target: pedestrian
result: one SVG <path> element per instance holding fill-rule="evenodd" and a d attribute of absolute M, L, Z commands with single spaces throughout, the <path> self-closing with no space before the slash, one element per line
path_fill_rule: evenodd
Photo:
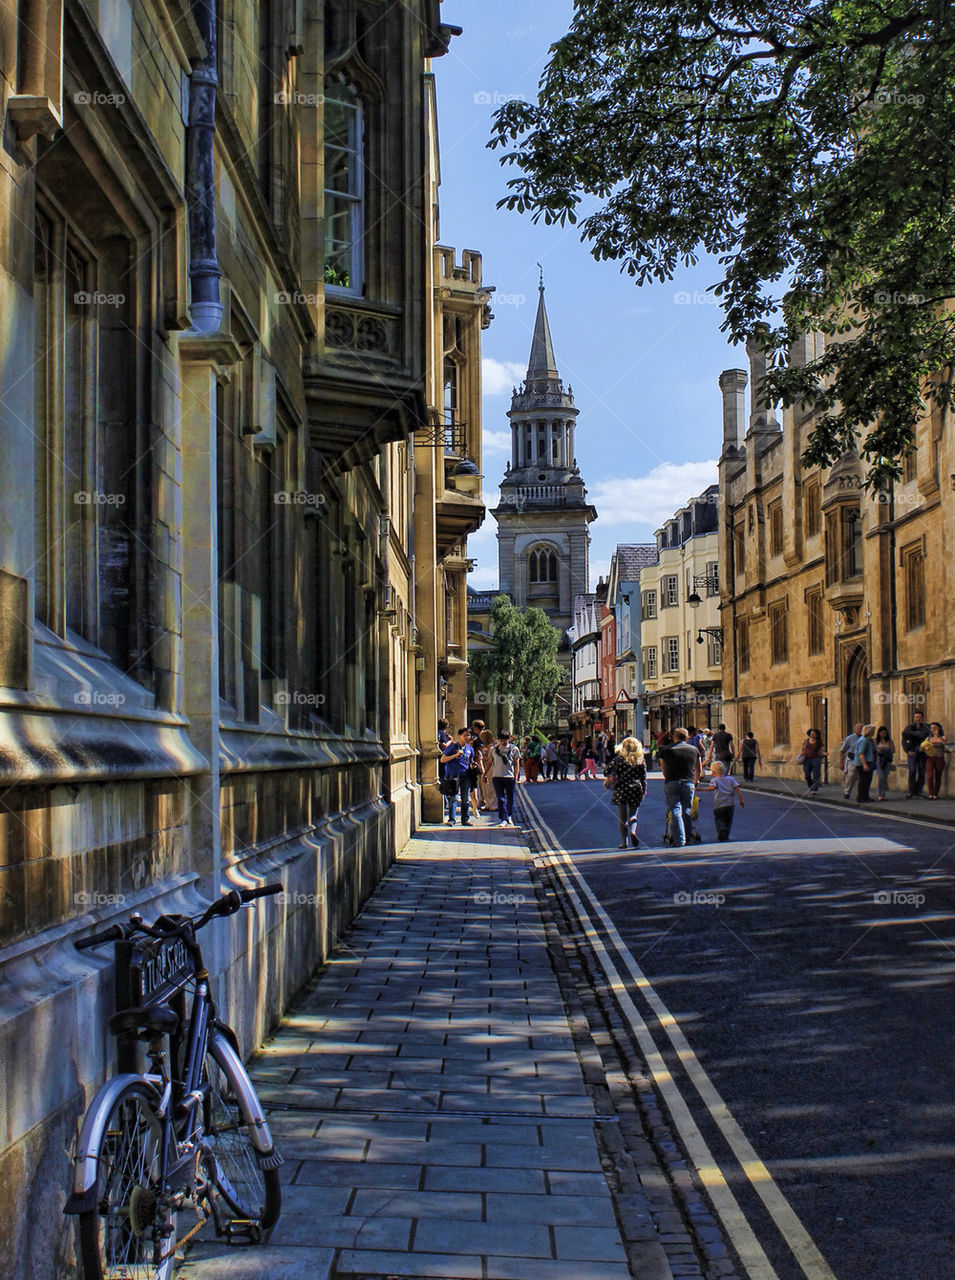
<path fill-rule="evenodd" d="M 594 756 L 594 748 L 592 739 L 588 738 L 583 747 L 583 761 L 581 769 L 578 772 L 578 777 L 587 776 L 596 781 L 596 760 Z"/>
<path fill-rule="evenodd" d="M 570 745 L 566 739 L 561 739 L 558 748 L 558 769 L 559 779 L 563 781 L 567 779 L 571 756 Z"/>
<path fill-rule="evenodd" d="M 736 756 L 737 760 L 742 762 L 744 781 L 753 781 L 755 777 L 755 770 L 757 763 L 762 767 L 762 763 L 758 742 L 752 730 L 748 730 L 744 736 Z"/>
<path fill-rule="evenodd" d="M 540 745 L 531 735 L 524 738 L 522 754 L 524 777 L 526 783 L 536 782 L 538 778 L 540 765 Z"/>
<path fill-rule="evenodd" d="M 556 739 L 552 738 L 543 746 L 542 758 L 544 765 L 545 780 L 556 780 L 558 769 L 558 751 Z"/>
<path fill-rule="evenodd" d="M 444 775 L 444 749 L 454 740 L 448 730 L 448 721 L 442 717 L 437 723 L 437 734 L 438 762 L 437 766 L 439 790 L 442 794 L 443 814 L 447 818 L 448 798 L 443 786 Z"/>
<path fill-rule="evenodd" d="M 513 815 L 515 786 L 517 781 L 521 763 L 521 751 L 511 739 L 510 733 L 502 729 L 492 750 L 491 776 L 498 806 L 498 827 L 514 826 Z"/>
<path fill-rule="evenodd" d="M 603 770 L 605 759 L 607 736 L 602 732 L 597 735 L 594 745 L 593 757 L 597 766 Z"/>
<path fill-rule="evenodd" d="M 849 801 L 853 788 L 857 785 L 858 777 L 856 770 L 855 751 L 864 726 L 860 723 L 855 725 L 852 732 L 846 735 L 839 749 L 841 767 L 844 773 L 844 798 Z"/>
<path fill-rule="evenodd" d="M 643 746 L 635 737 L 626 737 L 616 749 L 613 757 L 608 761 L 604 772 L 605 778 L 612 781 L 611 802 L 617 807 L 620 844 L 618 848 L 638 847 L 637 824 L 639 807 L 646 793 L 646 769 Z"/>
<path fill-rule="evenodd" d="M 901 737 L 901 746 L 907 757 L 908 773 L 908 799 L 922 795 L 925 784 L 926 772 L 926 758 L 921 749 L 922 744 L 929 735 L 929 726 L 925 724 L 923 712 L 915 712 L 911 723 L 904 728 Z"/>
<path fill-rule="evenodd" d="M 691 843 L 700 843 L 700 837 L 694 834 L 692 828 L 692 809 L 696 784 L 699 780 L 700 768 L 699 750 L 688 742 L 687 728 L 679 727 L 672 732 L 673 744 L 661 747 L 660 756 L 664 779 L 664 790 L 667 808 L 672 820 L 671 841 L 681 847 Z"/>
<path fill-rule="evenodd" d="M 729 774 L 724 763 L 716 760 L 712 767 L 712 776 L 710 782 L 698 789 L 715 791 L 713 806 L 713 815 L 719 843 L 729 841 L 735 805 L 737 801 L 742 809 L 745 804 L 739 782 Z"/>
<path fill-rule="evenodd" d="M 869 802 L 871 784 L 875 771 L 877 756 L 875 744 L 875 724 L 868 724 L 863 726 L 856 743 L 854 752 L 856 773 L 858 780 L 856 805 L 860 805 Z"/>
<path fill-rule="evenodd" d="M 888 784 L 895 754 L 895 745 L 891 737 L 887 726 L 881 724 L 877 731 L 875 740 L 876 752 L 876 767 L 878 783 L 878 801 L 885 801 L 888 789 Z"/>
<path fill-rule="evenodd" d="M 456 815 L 456 802 L 460 798 L 461 805 L 461 826 L 471 826 L 469 801 L 470 793 L 470 771 L 473 754 L 469 728 L 459 728 L 456 742 L 449 742 L 443 753 L 445 782 L 454 781 L 458 784 L 448 796 L 448 808 L 447 825 L 454 827 Z"/>
<path fill-rule="evenodd" d="M 614 758 L 616 751 L 616 741 L 614 733 L 607 733 L 606 740 L 605 759 L 610 760 Z"/>
<path fill-rule="evenodd" d="M 925 768 L 927 795 L 929 799 L 938 799 L 946 761 L 946 740 L 942 725 L 938 722 L 932 722 L 929 726 L 929 736 L 923 741 L 921 750 L 925 760 Z"/>
<path fill-rule="evenodd" d="M 481 720 L 474 720 L 471 725 L 470 740 L 473 752 L 472 762 L 469 771 L 471 810 L 476 813 L 484 806 L 479 794 L 479 785 L 484 766 L 482 741 L 481 736 L 485 729 L 485 723 Z"/>
<path fill-rule="evenodd" d="M 721 722 L 712 736 L 707 764 L 718 761 L 726 765 L 726 773 L 729 773 L 729 767 L 733 761 L 734 751 L 734 737 L 727 729 L 725 724 Z"/>
<path fill-rule="evenodd" d="M 497 806 L 497 801 L 492 772 L 493 758 L 492 749 L 495 741 L 494 736 L 490 730 L 484 729 L 481 734 L 482 758 L 481 785 L 482 807 L 488 813 Z"/>
<path fill-rule="evenodd" d="M 823 747 L 821 732 L 815 728 L 810 728 L 807 733 L 796 761 L 802 765 L 804 777 L 809 794 L 813 795 L 818 792 L 821 780 L 822 763 L 827 754 Z"/>

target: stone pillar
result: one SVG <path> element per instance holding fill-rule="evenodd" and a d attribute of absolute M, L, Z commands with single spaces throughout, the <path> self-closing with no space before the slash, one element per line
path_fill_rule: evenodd
<path fill-rule="evenodd" d="M 744 369 L 730 369 L 722 372 L 719 381 L 723 405 L 723 435 L 722 454 L 739 449 L 743 436 L 743 426 L 745 414 L 745 389 L 747 385 L 747 375 Z"/>
<path fill-rule="evenodd" d="M 181 372 L 183 604 L 182 611 L 183 675 L 183 711 L 188 718 L 190 738 L 208 762 L 208 769 L 191 780 L 190 844 L 193 864 L 202 876 L 202 887 L 207 897 L 219 894 L 221 875 L 220 785 L 219 746 L 220 721 L 218 628 L 219 586 L 217 509 L 217 421 L 219 380 L 228 379 L 230 366 L 241 359 L 241 354 L 228 335 L 183 335 L 179 341 Z"/>

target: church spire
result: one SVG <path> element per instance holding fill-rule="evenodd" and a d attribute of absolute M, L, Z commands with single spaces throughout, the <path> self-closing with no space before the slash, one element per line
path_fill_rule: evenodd
<path fill-rule="evenodd" d="M 539 300 L 534 332 L 526 378 L 529 383 L 541 379 L 555 379 L 559 378 L 545 303 L 543 277 L 541 272 L 541 282 L 539 286 Z"/>

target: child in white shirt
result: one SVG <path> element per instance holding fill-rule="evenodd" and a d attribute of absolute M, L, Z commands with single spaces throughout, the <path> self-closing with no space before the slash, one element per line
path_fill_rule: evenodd
<path fill-rule="evenodd" d="M 741 807 L 746 807 L 738 781 L 726 772 L 726 765 L 719 761 L 713 761 L 710 784 L 698 786 L 698 790 L 711 790 L 716 792 L 713 804 L 713 816 L 717 831 L 718 841 L 724 842 L 729 840 L 736 799 Z"/>

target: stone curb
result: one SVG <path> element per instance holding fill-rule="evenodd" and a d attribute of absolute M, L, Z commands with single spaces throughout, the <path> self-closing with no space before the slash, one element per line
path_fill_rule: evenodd
<path fill-rule="evenodd" d="M 854 812 L 860 810 L 854 803 L 837 797 L 818 794 L 811 797 L 805 794 L 786 790 L 782 786 L 774 787 L 757 781 L 745 783 L 746 790 L 783 799 L 821 805 Z M 877 801 L 864 808 L 868 815 L 889 819 L 896 818 L 912 818 L 939 826 L 950 827 L 955 826 L 955 817 L 935 816 L 930 806 L 926 806 L 927 810 L 907 808 L 900 810 L 894 804 L 888 808 L 880 808 Z M 941 804 L 953 804 L 953 802 L 942 799 Z"/>

